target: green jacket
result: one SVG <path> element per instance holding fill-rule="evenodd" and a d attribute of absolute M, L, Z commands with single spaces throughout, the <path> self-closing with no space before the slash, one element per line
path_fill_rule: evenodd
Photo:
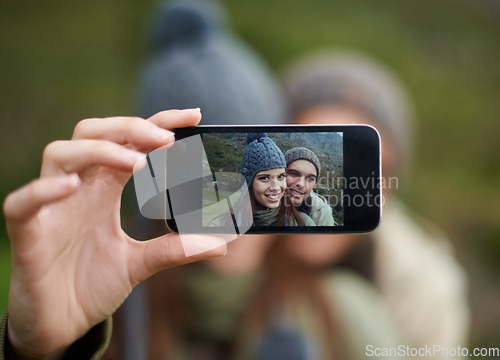
<path fill-rule="evenodd" d="M 101 359 L 107 348 L 111 339 L 112 327 L 112 321 L 110 317 L 108 319 L 92 328 L 85 336 L 78 340 L 69 347 L 63 359 L 72 360 L 97 360 Z M 7 337 L 7 331 L 8 313 L 6 310 L 0 324 L 0 360 L 10 360 L 11 358 L 7 357 L 8 353 L 9 345 Z"/>

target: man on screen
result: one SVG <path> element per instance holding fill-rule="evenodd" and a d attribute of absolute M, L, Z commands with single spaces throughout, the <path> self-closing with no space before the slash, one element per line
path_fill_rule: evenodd
<path fill-rule="evenodd" d="M 334 221 L 332 213 L 332 209 L 325 198 L 314 192 L 313 189 L 317 182 L 320 172 L 320 163 L 316 154 L 312 151 L 303 147 L 296 147 L 285 152 L 285 158 L 287 165 L 287 190 L 290 199 L 295 207 L 309 215 L 317 226 L 334 226 Z"/>

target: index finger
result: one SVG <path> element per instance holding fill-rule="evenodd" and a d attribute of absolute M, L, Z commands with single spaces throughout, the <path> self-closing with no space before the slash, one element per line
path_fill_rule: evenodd
<path fill-rule="evenodd" d="M 196 126 L 201 120 L 201 112 L 200 108 L 195 108 L 191 109 L 184 109 L 180 110 L 176 109 L 163 111 L 155 114 L 147 120 L 164 129 L 170 129 L 187 127 Z"/>
<path fill-rule="evenodd" d="M 158 113 L 153 116 L 146 121 L 144 119 L 135 117 L 117 117 L 86 119 L 79 122 L 75 128 L 72 139 L 74 140 L 93 139 L 107 140 L 122 145 L 130 144 L 137 149 L 151 150 L 162 146 L 174 141 L 174 134 L 168 130 L 175 128 L 194 126 L 198 124 L 201 118 L 201 113 L 199 108 L 195 109 L 177 110 L 169 110 Z"/>

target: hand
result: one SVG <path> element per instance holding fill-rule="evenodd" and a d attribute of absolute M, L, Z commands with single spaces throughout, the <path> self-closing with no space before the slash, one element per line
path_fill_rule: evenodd
<path fill-rule="evenodd" d="M 125 184 L 132 174 L 134 164 L 148 151 L 174 142 L 174 134 L 169 129 L 196 125 L 202 117 L 198 109 L 164 111 L 147 120 L 121 117 L 83 120 L 76 126 L 71 141 L 57 141 L 48 145 L 44 152 L 40 178 L 35 180 L 9 195 L 5 200 L 4 207 L 12 253 L 12 274 L 9 297 L 9 312 L 8 335 L 10 343 L 18 356 L 26 358 L 43 358 L 62 351 L 91 328 L 111 315 L 121 304 L 136 284 L 162 269 L 224 254 L 226 248 L 224 240 L 211 236 L 201 236 L 192 240 L 216 243 L 218 248 L 192 257 L 185 257 L 178 234 L 169 234 L 144 242 L 135 241 L 123 231 L 120 222 L 120 199 Z"/>
<path fill-rule="evenodd" d="M 295 234 L 291 235 L 287 235 L 287 249 L 294 258 L 308 265 L 320 267 L 337 263 L 362 239 L 360 235 L 356 234 L 339 234 L 333 235 L 321 234 L 308 235 Z"/>

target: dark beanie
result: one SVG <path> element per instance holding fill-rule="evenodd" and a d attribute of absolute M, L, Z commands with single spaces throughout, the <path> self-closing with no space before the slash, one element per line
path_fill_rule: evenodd
<path fill-rule="evenodd" d="M 317 171 L 317 177 L 319 177 L 321 168 L 319 160 L 316 154 L 312 151 L 306 148 L 302 147 L 297 147 L 286 151 L 285 156 L 287 167 L 291 163 L 297 160 L 305 160 L 311 162 L 315 167 Z"/>
<path fill-rule="evenodd" d="M 261 171 L 279 168 L 286 168 L 286 164 L 284 156 L 282 152 L 273 140 L 269 138 L 266 133 L 250 133 L 246 136 L 248 145 L 244 149 L 242 161 L 242 174 L 245 178 L 248 186 L 250 186 L 256 174 Z"/>
<path fill-rule="evenodd" d="M 148 117 L 165 109 L 200 107 L 202 112 L 202 124 L 272 124 L 284 122 L 284 106 L 278 84 L 269 70 L 253 50 L 248 47 L 230 31 L 226 23 L 225 13 L 218 2 L 214 0 L 168 1 L 161 6 L 153 23 L 151 34 L 151 55 L 142 73 L 139 100 L 139 116 Z"/>

